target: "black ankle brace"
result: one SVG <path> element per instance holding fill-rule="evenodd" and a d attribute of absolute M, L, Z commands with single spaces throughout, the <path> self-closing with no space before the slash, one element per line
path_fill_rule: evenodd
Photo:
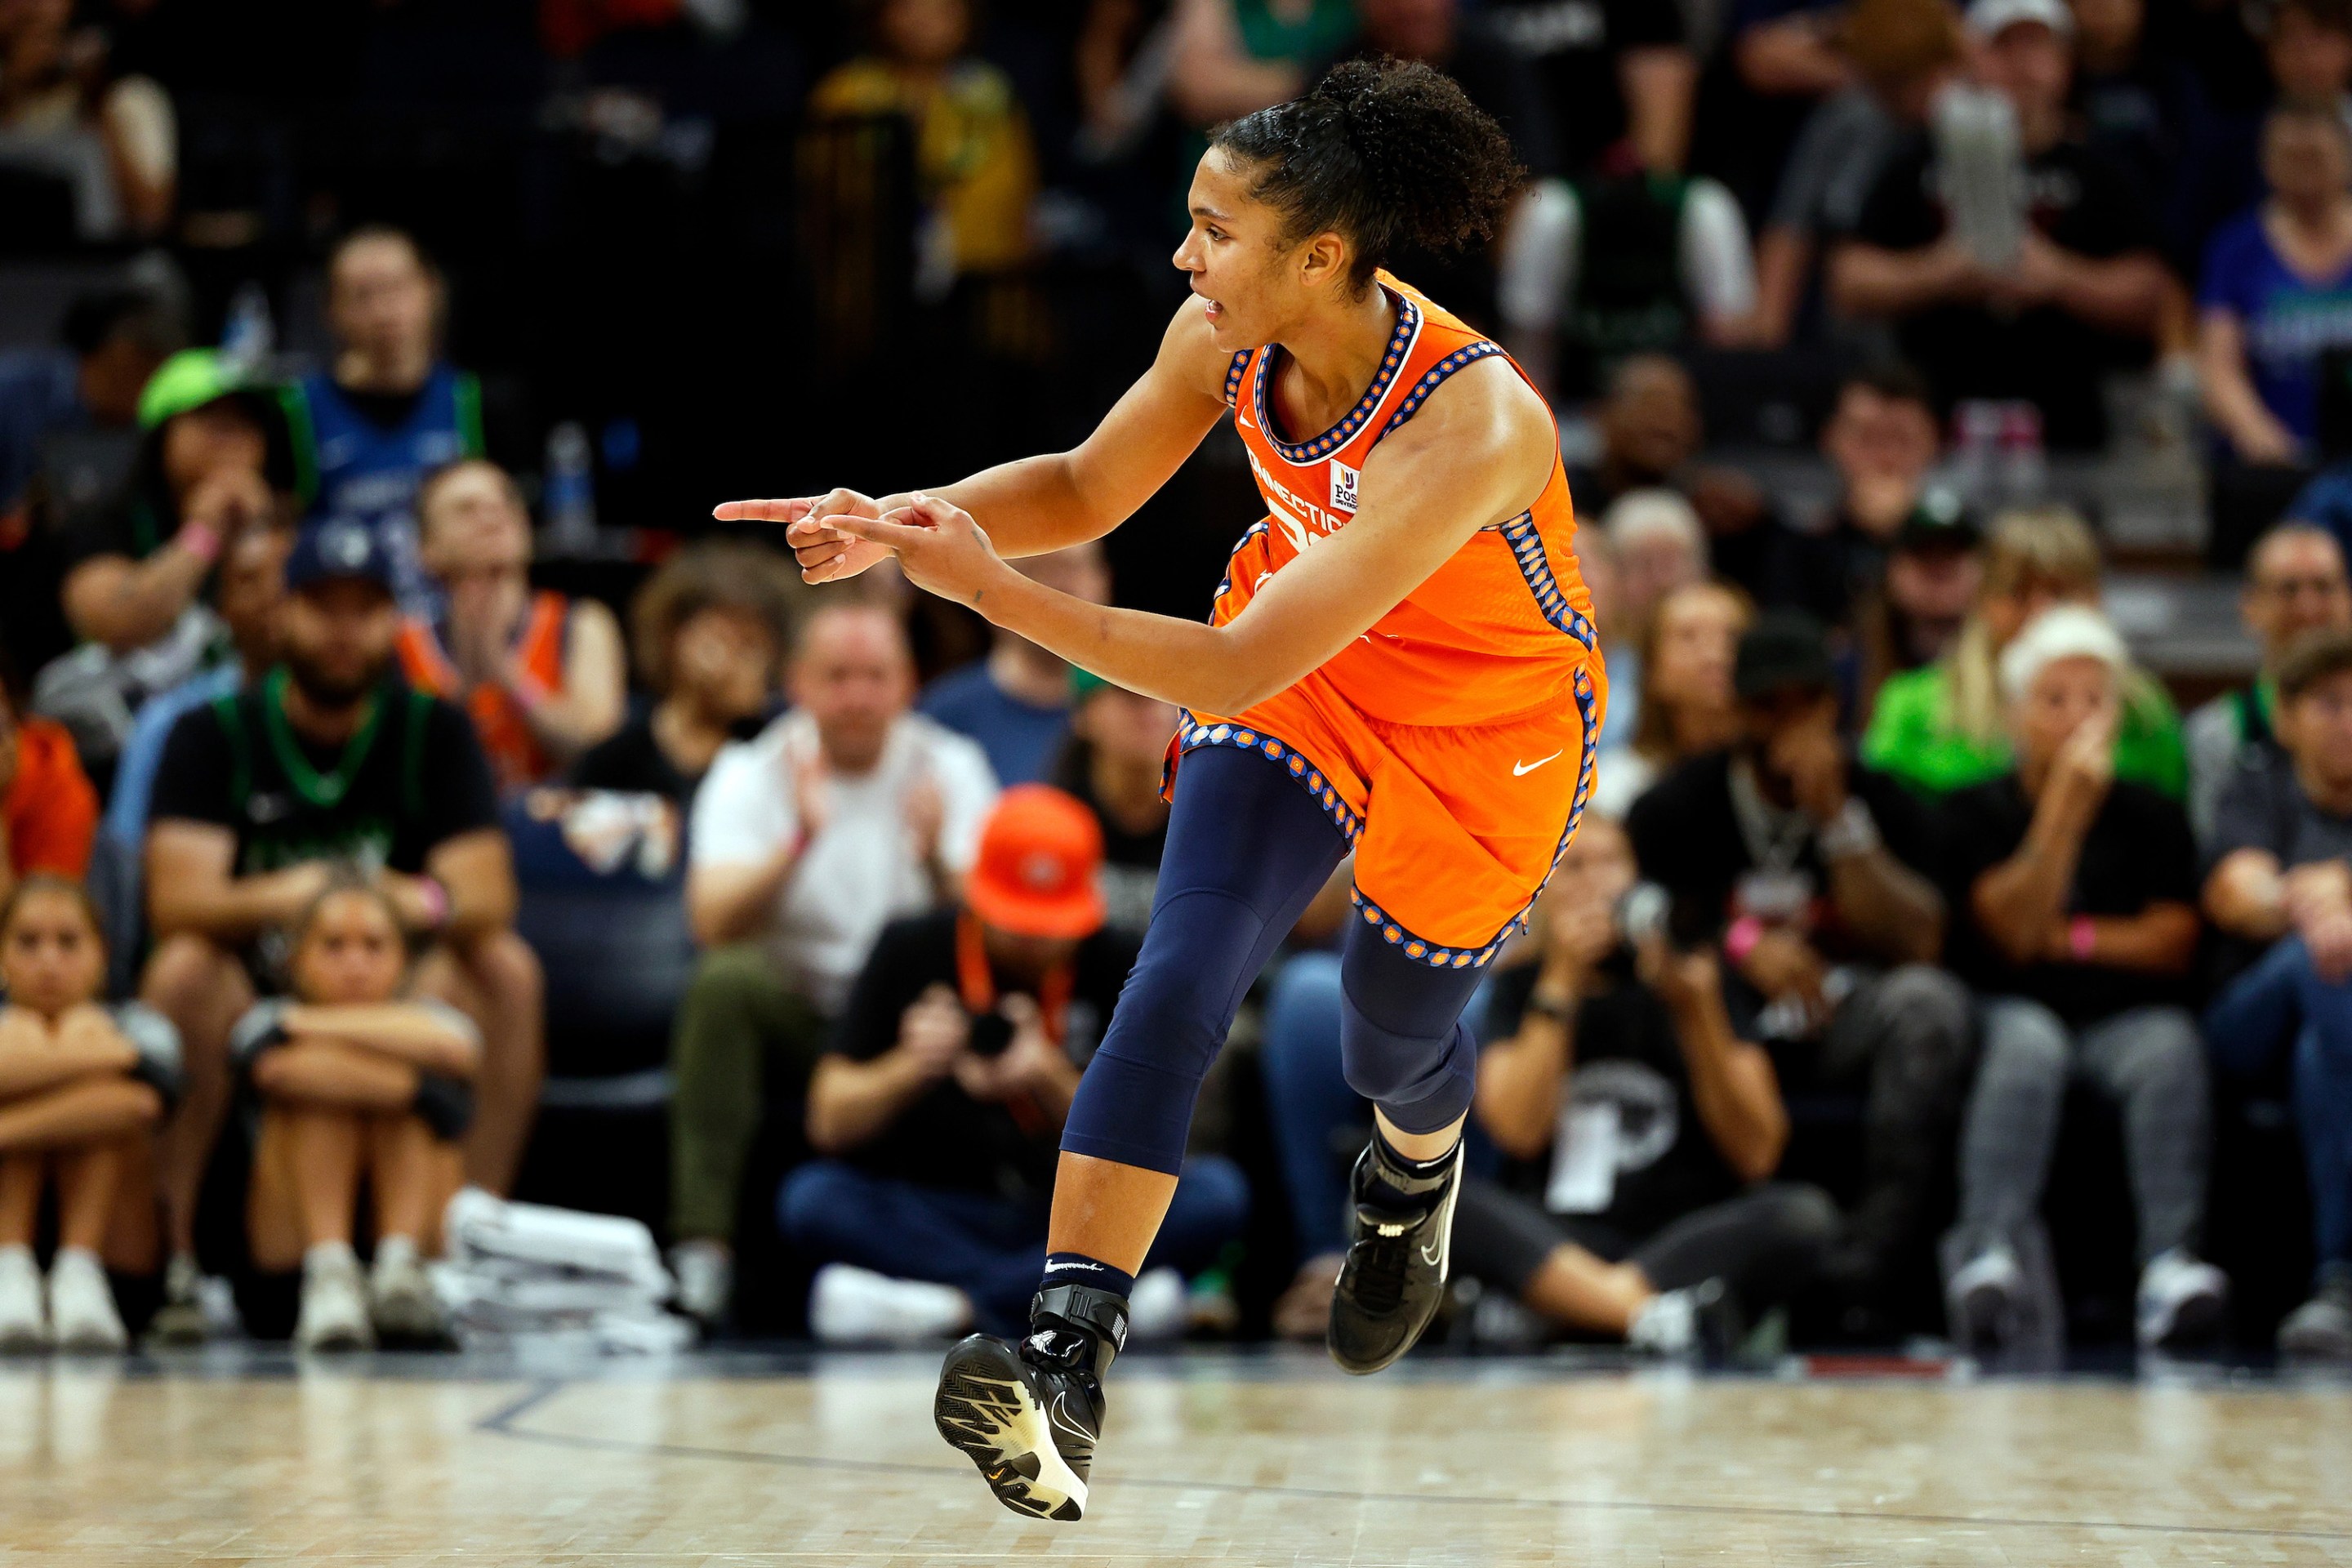
<path fill-rule="evenodd" d="M 1091 1352 L 1094 1373 L 1101 1377 L 1124 1345 L 1128 1331 L 1127 1301 L 1120 1296 L 1078 1285 L 1059 1285 L 1040 1290 L 1033 1300 L 1031 1310 L 1032 1345 L 1045 1341 L 1038 1349 L 1050 1355 L 1067 1357 L 1071 1349 L 1060 1342 L 1065 1335 L 1084 1340 Z"/>
<path fill-rule="evenodd" d="M 1419 1197 L 1439 1193 L 1454 1179 L 1460 1146 L 1432 1162 L 1408 1162 L 1391 1149 L 1386 1141 L 1376 1131 L 1370 1142 L 1371 1175 L 1380 1184 L 1406 1197 Z"/>

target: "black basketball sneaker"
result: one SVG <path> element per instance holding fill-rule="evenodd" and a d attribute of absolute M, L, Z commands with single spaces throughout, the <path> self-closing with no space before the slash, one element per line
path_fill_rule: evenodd
<path fill-rule="evenodd" d="M 1377 1137 L 1359 1158 L 1350 1182 L 1355 1202 L 1351 1240 L 1332 1301 L 1326 1340 L 1331 1357 L 1344 1371 L 1360 1375 L 1379 1372 L 1404 1354 L 1429 1326 L 1444 1300 L 1450 1262 L 1450 1234 L 1461 1177 L 1462 1152 L 1459 1146 L 1439 1174 L 1412 1177 L 1380 1157 Z M 1377 1162 L 1379 1180 L 1407 1197 L 1424 1200 L 1412 1207 L 1386 1207 L 1370 1193 Z"/>
<path fill-rule="evenodd" d="M 935 1423 L 945 1440 L 971 1458 L 1002 1504 L 1024 1516 L 1073 1522 L 1084 1514 L 1091 1465 L 1105 1408 L 1100 1379 L 1127 1337 L 1126 1302 L 1118 1296 L 1077 1286 L 1057 1286 L 1039 1293 L 1032 1304 L 1032 1333 L 1016 1345 L 992 1336 L 973 1333 L 952 1347 L 946 1357 L 935 1402 Z"/>

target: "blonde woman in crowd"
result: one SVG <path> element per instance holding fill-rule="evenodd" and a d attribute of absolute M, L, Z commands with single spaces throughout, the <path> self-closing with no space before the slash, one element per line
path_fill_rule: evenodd
<path fill-rule="evenodd" d="M 1981 584 L 1973 608 L 1947 655 L 1928 667 L 1891 676 L 1881 687 L 1861 745 L 1864 761 L 1937 797 L 1996 778 L 2012 764 L 1997 670 L 2002 650 L 2043 610 L 2058 605 L 2099 606 L 2102 552 L 2087 523 L 2069 508 L 2046 507 L 2011 511 L 1995 520 L 1988 539 Z M 2115 774 L 2179 800 L 2186 790 L 2187 766 L 2180 718 L 2170 699 L 2152 678 L 2134 665 L 2122 672 L 2114 758 Z"/>
<path fill-rule="evenodd" d="M 1731 683 L 1738 640 L 1754 618 L 1753 605 L 1739 589 L 1714 582 L 1697 582 L 1672 588 L 1656 603 L 1639 646 L 1640 713 L 1629 745 L 1604 753 L 1598 766 L 1591 808 L 1612 818 L 1622 817 L 1647 785 L 1678 763 L 1731 743 L 1739 724 Z"/>

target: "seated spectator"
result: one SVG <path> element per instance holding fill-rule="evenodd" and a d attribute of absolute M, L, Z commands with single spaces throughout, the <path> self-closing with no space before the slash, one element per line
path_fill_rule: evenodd
<path fill-rule="evenodd" d="M 199 601 L 203 586 L 228 542 L 247 528 L 278 526 L 289 518 L 292 461 L 282 408 L 269 391 L 213 350 L 190 350 L 173 356 L 148 384 L 140 399 L 141 448 L 121 490 L 66 518 L 62 528 L 63 605 L 75 636 L 91 644 L 43 670 L 35 686 L 37 705 L 68 723 L 92 767 L 110 770 L 142 700 L 193 674 L 206 658 L 218 626 Z"/>
<path fill-rule="evenodd" d="M 2316 1274 L 2313 1297 L 2282 1324 L 2277 1341 L 2283 1354 L 2352 1361 L 2352 633 L 2340 627 L 2312 633 L 2282 660 L 2275 676 L 2279 748 L 2250 752 L 2222 790 L 2210 842 L 2202 907 L 2241 967 L 2217 994 L 2206 1016 L 2206 1038 L 2216 1066 L 2232 1079 L 2261 1085 L 2286 1068 L 2311 1190 Z"/>
<path fill-rule="evenodd" d="M 2339 104 L 2307 100 L 2284 103 L 2269 112 L 2263 135 L 2263 170 L 2270 190 L 2267 199 L 2219 231 L 2207 249 L 2200 289 L 2200 368 L 2206 413 L 2239 462 L 2258 466 L 2310 463 L 2317 454 L 2321 355 L 2352 346 L 2352 315 L 2340 308 L 2352 285 L 2352 131 Z"/>
<path fill-rule="evenodd" d="M 1966 1081 L 1971 1042 L 1970 1000 L 1957 980 L 1930 965 L 1940 952 L 1946 909 L 1934 880 L 1940 851 L 1927 814 L 1893 778 L 1852 761 L 1838 735 L 1834 669 L 1819 625 L 1787 611 L 1767 613 L 1740 639 L 1733 677 L 1741 728 L 1733 747 L 1682 763 L 1637 801 L 1627 824 L 1643 877 L 1665 888 L 1685 929 L 1720 934 L 1734 1034 L 1769 1050 L 1782 1083 L 1806 1089 L 1862 1091 L 1867 1096 L 1864 1190 L 1832 1263 L 1833 1283 L 1863 1322 L 1882 1308 L 1890 1276 L 1926 1247 L 1929 1201 L 1944 1166 Z"/>
<path fill-rule="evenodd" d="M 68 309 L 59 346 L 0 352 L 0 558 L 8 561 L 10 576 L 30 564 L 23 555 L 34 521 L 31 510 L 53 441 L 92 431 L 135 431 L 140 393 L 164 358 L 179 346 L 180 334 L 170 313 L 142 291 L 124 289 L 79 297 Z M 13 590 L 0 596 L 0 623 L 11 622 L 35 606 L 18 602 Z M 27 658 L 13 627 L 6 639 L 21 670 L 36 669 L 48 657 Z M 42 587 L 53 595 L 58 587 L 53 576 Z M 50 506 L 67 498 L 50 497 Z"/>
<path fill-rule="evenodd" d="M 800 584 L 772 551 L 751 545 L 706 542 L 675 555 L 646 580 L 631 605 L 631 626 L 637 668 L 654 703 L 583 754 L 571 769 L 570 782 L 580 787 L 656 794 L 687 806 L 723 744 L 754 737 L 774 706 Z"/>
<path fill-rule="evenodd" d="M 141 994 L 179 1026 L 187 1058 L 187 1094 L 165 1135 L 161 1168 L 174 1255 L 167 1277 L 167 1336 L 198 1331 L 194 1222 L 197 1187 L 229 1097 L 228 1031 L 255 1001 L 257 979 L 275 988 L 287 958 L 283 931 L 328 887 L 334 860 L 369 866 L 410 940 L 425 946 L 416 989 L 467 1008 L 485 1037 L 478 1110 L 465 1146 L 467 1181 L 497 1193 L 511 1184 L 532 1117 L 542 1068 L 541 974 L 536 958 L 512 930 L 517 890 L 488 765 L 463 711 L 394 679 L 397 621 L 392 559 L 376 533 L 342 521 L 303 531 L 287 561 L 278 665 L 257 685 L 185 715 L 172 731 L 156 777 L 144 865 L 149 919 L 157 942 L 142 980 Z"/>
<path fill-rule="evenodd" d="M 231 655 L 142 702 L 119 757 L 106 808 L 105 828 L 110 837 L 134 856 L 143 853 L 154 779 L 172 730 L 184 714 L 234 694 L 261 679 L 278 659 L 278 622 L 284 594 L 284 563 L 294 535 L 290 529 L 245 529 L 223 552 L 212 584 L 215 610 L 225 626 Z"/>
<path fill-rule="evenodd" d="M 1507 1290 L 1549 1322 L 1669 1355 L 1700 1350 L 1703 1322 L 1718 1290 L 1750 1315 L 1788 1303 L 1811 1279 L 1838 1236 L 1838 1211 L 1818 1189 L 1769 1182 L 1789 1137 L 1788 1117 L 1767 1051 L 1736 1036 L 1726 1012 L 1717 957 L 1710 948 L 1676 952 L 1658 927 L 1627 934 L 1618 914 L 1636 872 L 1623 828 L 1604 818 L 1589 820 L 1566 852 L 1541 905 L 1539 947 L 1496 974 L 1478 1065 L 1475 1118 L 1505 1156 L 1498 1181 L 1468 1180 L 1460 1197 L 1453 1246 L 1461 1270 Z"/>
<path fill-rule="evenodd" d="M 411 687 L 457 704 L 469 714 L 501 792 L 509 794 L 547 780 L 564 763 L 618 730 L 625 702 L 625 661 L 618 623 L 602 603 L 530 587 L 532 530 L 520 492 L 506 472 L 485 459 L 462 459 L 427 478 L 414 498 L 423 565 L 436 590 L 434 614 L 404 616 L 398 647 L 403 672 Z"/>
<path fill-rule="evenodd" d="M 377 531 L 393 564 L 400 605 L 409 614 L 426 614 L 436 605 L 420 558 L 415 500 L 426 477 L 461 458 L 484 455 L 479 384 L 442 359 L 439 339 L 446 302 L 442 277 L 408 233 L 375 224 L 355 229 L 337 243 L 328 260 L 326 313 L 335 349 L 330 365 L 301 379 L 295 395 L 306 420 L 316 487 L 305 521 L 341 519 Z"/>
<path fill-rule="evenodd" d="M 1753 618 L 1753 608 L 1738 590 L 1708 581 L 1675 589 L 1657 604 L 1638 655 L 1640 723 L 1628 746 L 1605 752 L 1599 763 L 1591 804 L 1594 812 L 1621 819 L 1648 785 L 1684 762 L 1731 744 L 1740 726 L 1731 687 L 1737 644 Z"/>
<path fill-rule="evenodd" d="M 152 1134 L 177 1078 L 178 1043 L 170 1024 L 139 1004 L 103 1005 L 106 951 L 95 910 L 77 883 L 47 872 L 20 880 L 0 903 L 0 1351 L 122 1351 L 128 1342 L 101 1258 L 137 1273 L 152 1270 L 152 1243 L 126 1258 L 123 1240 L 151 1234 Z M 55 1187 L 58 1242 L 45 1292 L 33 1248 L 42 1195 Z"/>
<path fill-rule="evenodd" d="M 1660 488 L 1679 490 L 1686 468 L 1701 450 L 1703 429 L 1696 389 L 1687 371 L 1676 361 L 1664 354 L 1639 354 L 1617 364 L 1593 416 L 1601 447 L 1596 463 L 1571 465 L 1570 473 L 1574 506 L 1580 518 L 1601 518 L 1622 498 L 1633 490 Z"/>
<path fill-rule="evenodd" d="M 1787 527 L 1753 480 L 1738 469 L 1696 462 L 1704 437 L 1696 389 L 1689 371 L 1668 355 L 1644 353 L 1621 362 L 1594 416 L 1602 446 L 1596 463 L 1571 465 L 1567 472 L 1579 517 L 1604 517 L 1618 500 L 1635 489 L 1666 489 L 1684 496 L 1703 526 L 1714 571 L 1754 593 L 1759 564 L 1787 548 Z"/>
<path fill-rule="evenodd" d="M 470 1082 L 482 1058 L 481 1036 L 469 1017 L 444 1003 L 410 999 L 406 922 L 383 886 L 343 871 L 289 924 L 289 995 L 258 1002 L 236 1022 L 230 1048 L 260 1108 L 247 1216 L 253 1263 L 264 1274 L 302 1273 L 295 1344 L 319 1351 L 364 1349 L 377 1342 L 431 1344 L 446 1338 L 440 1306 L 420 1260 L 438 1248 L 438 1217 L 462 1182 L 461 1137 L 471 1109 Z M 374 1258 L 364 1282 L 352 1245 L 362 1180 L 369 1189 Z"/>
<path fill-rule="evenodd" d="M 705 952 L 677 1013 L 672 1045 L 672 1235 L 681 1307 L 708 1324 L 724 1318 L 731 1292 L 731 1247 L 743 1169 L 770 1101 L 796 1100 L 867 953 L 887 922 L 954 900 L 996 788 L 978 745 L 911 711 L 913 668 L 902 623 L 888 608 L 856 599 L 822 603 L 803 620 L 786 676 L 793 708 L 751 741 L 722 748 L 696 797 L 688 831 L 688 914 Z"/>
<path fill-rule="evenodd" d="M 1589 580 L 1599 574 L 1603 585 L 1594 591 L 1612 687 L 1601 743 L 1605 751 L 1629 744 L 1639 727 L 1642 679 L 1640 651 L 1658 604 L 1673 590 L 1705 581 L 1709 574 L 1706 529 L 1689 502 L 1673 489 L 1653 488 L 1631 491 L 1618 498 L 1600 518 L 1599 540 L 1591 545 L 1580 536 L 1577 549 Z M 1604 557 L 1598 574 L 1591 569 L 1595 557 Z"/>
<path fill-rule="evenodd" d="M 1505 247 L 1498 303 L 1514 356 L 1525 355 L 1524 369 L 1558 402 L 1580 401 L 1599 389 L 1613 367 L 1631 354 L 1677 352 L 1696 344 L 1727 345 L 1742 340 L 1755 313 L 1756 284 L 1747 223 L 1732 194 L 1715 179 L 1634 174 L 1546 183 L 1515 214 Z"/>
<path fill-rule="evenodd" d="M 1832 44 L 1852 77 L 1807 114 L 1780 174 L 1756 247 L 1757 309 L 1748 335 L 1754 347 L 1780 348 L 1790 342 L 1813 291 L 1815 263 L 1825 244 L 1854 229 L 1877 174 L 1910 134 L 1927 125 L 1929 107 L 1959 62 L 1961 39 L 1956 17 L 1947 0 L 1861 0 L 1846 8 L 1833 37 L 1824 37 L 1822 22 L 1833 13 L 1810 9 L 1742 35 L 1743 52 L 1753 61 L 1756 44 L 1769 38 L 1802 48 L 1804 56 L 1790 62 L 1801 70 L 1805 57 L 1832 67 L 1815 52 Z M 1824 68 L 1813 79 L 1822 85 L 1842 79 Z"/>
<path fill-rule="evenodd" d="M 1071 703 L 1071 667 L 1059 657 L 1010 632 L 995 629 L 987 658 L 938 677 L 924 688 L 917 707 L 925 716 L 979 742 L 1001 784 L 1037 782 L 1045 777 L 1068 730 Z M 1109 572 L 1098 543 L 1090 542 L 1014 562 L 1022 574 L 1052 588 L 1099 605 L 1110 603 Z"/>
<path fill-rule="evenodd" d="M 1483 9 L 1505 41 L 1535 66 L 1555 125 L 1558 166 L 1571 178 L 1601 170 L 1673 175 L 1681 173 L 1688 158 L 1698 67 L 1687 23 L 1679 8 L 1629 0 L 1601 0 L 1591 5 L 1561 5 L 1559 0 L 1491 0 Z"/>
<path fill-rule="evenodd" d="M 98 796 L 79 762 L 72 736 L 56 721 L 37 717 L 19 717 L 5 685 L 0 685 L 0 899 L 21 879 L 45 872 L 79 882 L 87 869 L 97 822 Z"/>
<path fill-rule="evenodd" d="M 969 0 L 880 0 L 868 9 L 872 23 L 866 53 L 836 68 L 816 84 L 808 102 L 814 119 L 901 114 L 913 126 L 915 178 L 923 213 L 915 287 L 920 299 L 942 299 L 959 276 L 1006 271 L 1027 260 L 1032 249 L 1031 213 L 1038 184 L 1036 157 L 1025 115 L 1009 78 L 971 52 L 973 20 Z"/>
<path fill-rule="evenodd" d="M 1107 928 L 1097 878 L 1102 847 L 1092 819 L 1076 802 L 1045 785 L 1012 788 L 989 815 L 960 906 L 895 921 L 880 933 L 808 1087 L 808 1142 L 820 1157 L 785 1177 L 776 1208 L 785 1238 L 819 1269 L 811 1296 L 811 1328 L 822 1342 L 908 1342 L 967 1331 L 1019 1332 L 1045 1260 L 1047 1217 L 1061 1133 L 1084 1059 L 1093 1052 L 1138 951 L 1139 934 Z M 1188 1158 L 1137 1289 L 1136 1331 L 1152 1337 L 1181 1332 L 1187 1318 L 1181 1276 L 1153 1271 L 1204 1269 L 1247 1221 L 1248 1185 L 1233 1163 L 1214 1155 Z"/>
<path fill-rule="evenodd" d="M 2352 114 L 2352 6 L 2340 0 L 2278 0 L 2272 12 L 2263 41 L 2271 79 L 2281 101 L 2315 100 L 2336 104 L 2341 113 Z"/>
<path fill-rule="evenodd" d="M 2341 545 L 2332 534 L 2308 524 L 2290 522 L 2271 530 L 2250 551 L 2240 595 L 2241 617 L 2262 648 L 2262 662 L 2253 680 L 2217 697 L 2189 714 L 2184 726 L 2190 819 L 2201 843 L 2210 841 L 2219 799 L 2237 771 L 2252 753 L 2276 750 L 2277 672 L 2294 647 L 2310 633 L 2352 629 L 2352 587 Z"/>
<path fill-rule="evenodd" d="M 2000 667 L 2018 759 L 2001 776 L 1958 794 L 1947 804 L 1956 965 L 1984 996 L 1982 1059 L 1962 1135 L 1958 1264 L 1946 1284 L 1953 1337 L 1965 1346 L 1999 1348 L 2010 1341 L 2024 1284 L 2015 1237 L 2039 1213 L 2068 1083 L 2080 1078 L 2120 1106 L 2137 1219 L 2137 1337 L 2143 1348 L 2171 1348 L 2212 1338 L 2221 1330 L 2227 1279 L 2191 1252 L 2203 1220 L 2210 1119 L 2201 1040 L 2184 1005 L 2199 934 L 2194 843 L 2177 802 L 2113 773 L 2120 687 L 2132 669 L 2122 639 L 2095 609 L 2062 605 L 2044 612 L 2003 650 Z"/>
<path fill-rule="evenodd" d="M 1950 650 L 1979 594 L 1983 576 L 1982 535 L 1951 491 L 1927 490 L 1888 541 L 1882 578 L 1861 595 L 1854 606 L 1852 642 L 1846 658 L 1851 667 L 1849 716 L 1872 714 L 1887 679 L 1930 666 Z"/>
<path fill-rule="evenodd" d="M 1892 365 L 1852 374 L 1843 382 L 1819 443 L 1836 475 L 1840 493 L 1825 529 L 1816 534 L 1784 533 L 1785 544 L 1759 566 L 1759 604 L 1803 610 L 1837 632 L 1854 633 L 1859 605 L 1882 585 L 1895 536 L 1928 500 L 1928 480 L 1941 456 L 1940 432 L 1928 389 L 1916 373 L 1905 366 Z"/>
<path fill-rule="evenodd" d="M 50 178 L 71 191 L 74 237 L 87 243 L 156 237 L 170 224 L 177 184 L 177 136 L 171 97 L 150 77 L 107 72 L 103 35 L 74 29 L 71 0 L 20 0 L 0 24 L 0 164 Z"/>
<path fill-rule="evenodd" d="M 2102 563 L 2098 543 L 2078 515 L 2061 508 L 2011 511 L 1995 520 L 1990 535 L 1978 599 L 1948 652 L 1934 664 L 1889 677 L 1880 688 L 1861 745 L 1864 761 L 1932 796 L 1990 780 L 2010 770 L 2012 755 L 1999 689 L 1998 662 L 2007 645 L 2038 615 L 2055 604 L 2097 606 Z M 2179 719 L 2168 695 L 2153 679 L 2134 667 L 2123 678 L 2115 766 L 2116 776 L 2147 785 L 2178 800 L 2186 793 L 2186 763 Z"/>
<path fill-rule="evenodd" d="M 1893 323 L 1906 356 L 1927 374 L 1943 403 L 1973 398 L 2024 398 L 2038 405 L 2048 443 L 2069 450 L 2099 447 L 2107 434 L 2099 381 L 2108 367 L 2136 353 L 2145 357 L 2170 285 L 2159 255 L 2160 231 L 2127 174 L 2068 135 L 2065 105 L 2071 75 L 2072 15 L 2060 0 L 1977 0 L 1968 14 L 1979 77 L 2013 106 L 2021 144 L 2026 197 L 2022 239 L 2012 260 L 1978 255 L 1935 193 L 1944 176 L 1937 149 L 1924 134 L 1883 167 L 1852 236 L 1831 258 L 1830 288 L 1836 307 L 1849 315 Z"/>
<path fill-rule="evenodd" d="M 1175 706 L 1116 687 L 1089 673 L 1073 668 L 1071 731 L 1055 762 L 1050 782 L 1089 809 L 1101 833 L 1106 848 L 1097 879 L 1105 899 L 1106 921 L 1111 928 L 1139 934 L 1148 923 L 1164 850 L 1171 807 L 1161 792 L 1168 744 L 1180 717 Z"/>

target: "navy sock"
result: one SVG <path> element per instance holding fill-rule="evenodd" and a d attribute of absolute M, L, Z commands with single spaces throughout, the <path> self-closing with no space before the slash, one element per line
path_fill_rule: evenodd
<path fill-rule="evenodd" d="M 1123 1300 L 1131 1295 L 1136 1282 L 1132 1275 L 1086 1255 L 1074 1252 L 1049 1252 L 1045 1262 L 1041 1289 L 1064 1285 L 1077 1285 L 1116 1295 Z"/>
<path fill-rule="evenodd" d="M 1439 1200 L 1453 1172 L 1459 1145 L 1428 1160 L 1412 1160 L 1395 1151 L 1376 1123 L 1372 1139 L 1372 1157 L 1366 1191 L 1360 1195 L 1384 1208 L 1411 1212 L 1429 1209 Z"/>

